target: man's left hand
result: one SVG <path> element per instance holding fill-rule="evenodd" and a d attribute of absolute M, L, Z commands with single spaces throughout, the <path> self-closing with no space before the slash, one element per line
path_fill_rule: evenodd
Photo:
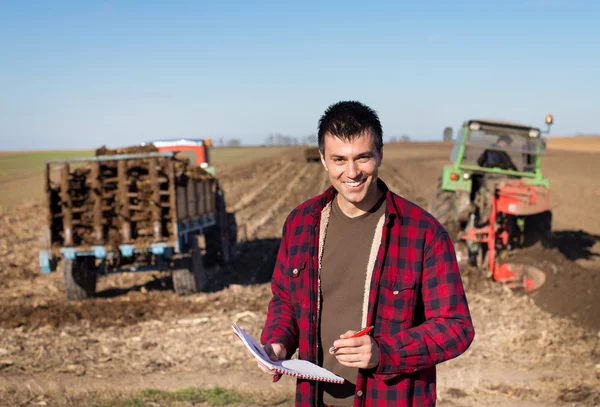
<path fill-rule="evenodd" d="M 350 338 L 357 331 L 348 331 L 341 335 L 339 339 L 332 344 L 337 348 L 335 352 L 329 352 L 335 355 L 338 361 L 344 366 L 367 369 L 375 367 L 379 364 L 380 359 L 380 355 L 378 346 L 371 336 L 367 335 L 355 338 Z"/>

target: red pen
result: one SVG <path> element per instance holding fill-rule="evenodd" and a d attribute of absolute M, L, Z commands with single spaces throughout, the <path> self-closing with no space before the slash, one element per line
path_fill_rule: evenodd
<path fill-rule="evenodd" d="M 373 327 L 375 326 L 370 326 L 360 330 L 350 337 L 353 338 L 359 337 L 363 336 L 368 333 L 375 328 Z M 334 352 L 338 349 L 334 346 L 330 348 L 330 352 Z"/>

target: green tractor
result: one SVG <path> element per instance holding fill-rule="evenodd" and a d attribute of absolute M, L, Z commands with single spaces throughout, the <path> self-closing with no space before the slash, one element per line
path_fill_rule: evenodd
<path fill-rule="evenodd" d="M 547 130 L 543 133 L 539 128 L 516 123 L 488 120 L 469 120 L 464 122 L 451 154 L 451 162 L 444 167 L 428 209 L 443 225 L 456 243 L 458 255 L 466 258 L 470 265 L 487 270 L 494 280 L 505 282 L 511 286 L 531 291 L 542 285 L 546 275 L 540 270 L 515 264 L 502 264 L 498 261 L 502 252 L 516 247 L 527 246 L 541 240 L 544 245 L 550 244 L 552 215 L 551 210 L 548 179 L 542 175 L 541 163 L 546 144 L 541 134 L 548 133 L 554 117 L 546 115 Z"/>

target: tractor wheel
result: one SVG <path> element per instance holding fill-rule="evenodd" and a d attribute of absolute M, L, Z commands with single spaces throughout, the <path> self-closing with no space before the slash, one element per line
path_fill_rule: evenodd
<path fill-rule="evenodd" d="M 535 215 L 527 216 L 524 221 L 524 246 L 530 246 L 540 241 L 544 248 L 552 248 L 552 211 L 546 211 Z"/>
<path fill-rule="evenodd" d="M 69 300 L 80 300 L 94 296 L 96 291 L 97 275 L 94 269 L 94 258 L 81 257 L 73 260 L 65 259 L 63 261 L 63 273 L 66 296 Z"/>
<path fill-rule="evenodd" d="M 429 204 L 428 210 L 443 226 L 453 240 L 457 237 L 460 228 L 458 218 L 456 199 L 456 193 L 452 191 L 446 191 L 441 188 L 441 178 L 440 178 L 435 192 Z"/>
<path fill-rule="evenodd" d="M 205 288 L 207 281 L 207 274 L 203 264 L 201 250 L 196 243 L 191 250 L 191 256 L 182 263 L 188 267 L 182 267 L 172 271 L 172 275 L 174 290 L 179 295 L 190 295 L 201 291 Z"/>

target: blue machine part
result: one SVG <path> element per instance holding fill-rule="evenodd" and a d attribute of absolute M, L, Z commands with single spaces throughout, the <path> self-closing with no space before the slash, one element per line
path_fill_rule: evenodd
<path fill-rule="evenodd" d="M 102 259 L 106 258 L 106 252 L 105 247 L 101 245 L 96 245 L 98 246 L 93 246 L 94 257 Z"/>
<path fill-rule="evenodd" d="M 74 248 L 64 247 L 60 249 L 60 251 L 66 259 L 70 260 L 74 260 L 76 258 L 77 254 L 76 249 Z"/>
<path fill-rule="evenodd" d="M 40 267 L 42 272 L 46 274 L 50 273 L 53 271 L 51 265 L 51 255 L 49 250 L 40 250 L 39 253 L 39 261 Z"/>
<path fill-rule="evenodd" d="M 153 255 L 163 255 L 165 251 L 166 245 L 165 243 L 155 243 L 151 245 L 151 251 Z"/>
<path fill-rule="evenodd" d="M 133 245 L 128 244 L 124 244 L 119 246 L 121 252 L 124 257 L 131 257 L 133 254 L 134 250 Z"/>

